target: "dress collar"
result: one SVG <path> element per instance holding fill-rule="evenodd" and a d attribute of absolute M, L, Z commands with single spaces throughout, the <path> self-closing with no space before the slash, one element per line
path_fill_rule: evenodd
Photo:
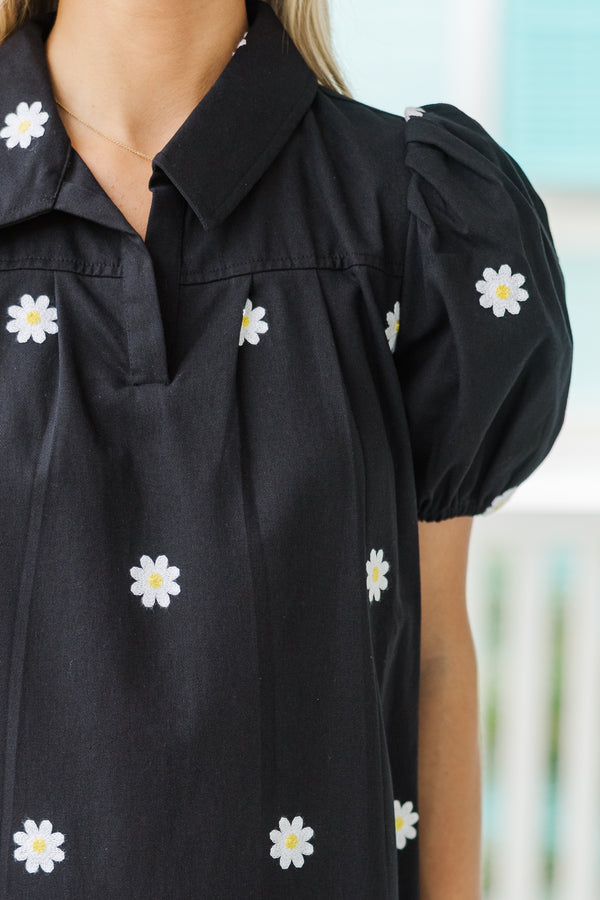
<path fill-rule="evenodd" d="M 263 0 L 246 0 L 249 27 L 245 43 L 237 50 L 216 81 L 165 146 L 153 158 L 153 172 L 160 168 L 180 191 L 207 230 L 224 220 L 256 183 L 286 143 L 295 127 L 312 103 L 317 90 L 317 79 L 283 28 L 272 8 Z M 54 101 L 44 43 L 57 13 L 48 11 L 30 19 L 0 46 L 0 226 L 23 220 L 55 207 L 72 147 Z"/>

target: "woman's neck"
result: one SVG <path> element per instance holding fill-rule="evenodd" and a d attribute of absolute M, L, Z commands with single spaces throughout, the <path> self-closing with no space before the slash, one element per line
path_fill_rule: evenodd
<path fill-rule="evenodd" d="M 102 0 L 60 0 L 55 23 L 46 41 L 46 54 L 53 88 L 56 98 L 83 119 L 102 131 L 133 145 L 157 150 L 165 144 L 220 75 L 248 26 L 245 0 Z"/>

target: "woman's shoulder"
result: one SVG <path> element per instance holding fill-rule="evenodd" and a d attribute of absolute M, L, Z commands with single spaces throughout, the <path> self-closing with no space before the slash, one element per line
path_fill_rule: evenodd
<path fill-rule="evenodd" d="M 339 129 L 347 128 L 359 141 L 361 136 L 375 146 L 383 139 L 388 139 L 396 145 L 396 164 L 410 154 L 407 164 L 415 164 L 427 146 L 430 159 L 436 152 L 440 156 L 456 156 L 463 160 L 474 161 L 478 154 L 481 161 L 503 166 L 510 160 L 518 166 L 507 151 L 482 123 L 462 109 L 450 103 L 438 102 L 405 106 L 403 114 L 389 111 L 341 93 L 319 84 L 315 100 L 315 113 L 324 123 L 328 120 Z"/>
<path fill-rule="evenodd" d="M 318 159 L 323 159 L 322 144 L 339 181 L 362 196 L 367 214 L 377 214 L 370 205 L 375 202 L 380 213 L 385 210 L 399 226 L 394 237 L 397 247 L 411 215 L 443 236 L 476 234 L 480 237 L 501 231 L 509 234 L 516 226 L 544 231 L 549 240 L 550 230 L 546 208 L 530 179 L 513 156 L 477 119 L 452 103 L 438 102 L 405 107 L 403 115 L 378 108 L 319 85 L 312 112 L 317 128 L 310 132 L 319 146 Z"/>
<path fill-rule="evenodd" d="M 406 106 L 403 115 L 380 108 L 320 85 L 312 108 L 319 125 L 319 138 L 327 141 L 332 148 L 336 143 L 340 157 L 352 159 L 377 172 L 390 188 L 389 196 L 404 199 L 403 191 L 400 195 L 392 189 L 398 180 L 408 189 L 410 182 L 420 187 L 429 183 L 442 198 L 463 197 L 467 204 L 476 199 L 487 202 L 491 185 L 502 192 L 512 187 L 531 203 L 541 215 L 545 215 L 541 201 L 519 164 L 482 123 L 457 106 L 446 102 L 438 102 Z"/>

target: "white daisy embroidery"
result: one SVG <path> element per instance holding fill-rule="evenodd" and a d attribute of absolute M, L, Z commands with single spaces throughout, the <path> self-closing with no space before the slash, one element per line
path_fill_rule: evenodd
<path fill-rule="evenodd" d="M 512 275 L 510 266 L 503 264 L 497 273 L 493 268 L 486 268 L 483 273 L 483 280 L 479 280 L 476 284 L 476 289 L 482 294 L 479 299 L 481 307 L 488 308 L 492 307 L 494 314 L 498 317 L 504 316 L 506 310 L 512 314 L 518 314 L 520 310 L 519 303 L 523 302 L 528 299 L 528 292 L 521 289 L 526 277 L 519 273 Z"/>
<path fill-rule="evenodd" d="M 257 344 L 259 341 L 259 334 L 266 332 L 268 328 L 267 322 L 262 320 L 265 313 L 265 308 L 261 306 L 254 307 L 250 299 L 247 299 L 242 311 L 242 320 L 239 337 L 240 347 L 245 340 L 252 344 Z"/>
<path fill-rule="evenodd" d="M 396 343 L 397 335 L 399 330 L 400 312 L 400 308 L 399 301 L 395 301 L 393 310 L 386 313 L 387 325 L 385 332 L 391 351 L 394 352 Z"/>
<path fill-rule="evenodd" d="M 493 500 L 489 507 L 481 515 L 488 515 L 492 514 L 505 505 L 515 492 L 517 488 L 513 487 L 504 492 Z"/>
<path fill-rule="evenodd" d="M 20 299 L 21 305 L 11 305 L 7 310 L 12 319 L 5 325 L 8 332 L 17 332 L 17 341 L 23 343 L 31 338 L 38 343 L 45 341 L 47 333 L 55 333 L 59 330 L 55 320 L 57 316 L 57 308 L 49 306 L 49 298 L 45 295 L 39 296 L 36 300 L 29 294 L 24 294 Z"/>
<path fill-rule="evenodd" d="M 296 868 L 304 866 L 304 855 L 313 855 L 314 848 L 309 842 L 315 833 L 311 827 L 303 827 L 303 820 L 302 816 L 296 816 L 291 823 L 283 816 L 279 821 L 279 830 L 275 829 L 270 832 L 270 837 L 273 843 L 270 852 L 271 857 L 279 858 L 281 868 L 287 869 L 292 861 Z"/>
<path fill-rule="evenodd" d="M 404 117 L 407 121 L 410 117 L 415 116 L 422 117 L 425 112 L 425 110 L 419 107 L 414 107 L 410 106 L 405 108 Z"/>
<path fill-rule="evenodd" d="M 14 858 L 20 862 L 25 861 L 25 868 L 28 873 L 36 873 L 40 867 L 44 872 L 49 873 L 53 871 L 55 862 L 62 862 L 66 856 L 60 846 L 64 840 L 64 835 L 59 832 L 53 832 L 50 820 L 42 820 L 39 826 L 31 819 L 27 819 L 24 823 L 24 831 L 15 833 L 12 838 L 19 845 L 14 851 Z"/>
<path fill-rule="evenodd" d="M 48 113 L 42 110 L 41 101 L 36 101 L 29 105 L 23 101 L 18 104 L 16 113 L 10 113 L 5 116 L 5 126 L 0 132 L 0 137 L 5 139 L 7 148 L 10 149 L 18 145 L 22 148 L 26 148 L 30 146 L 32 138 L 38 138 L 42 136 L 45 130 L 43 126 L 49 118 Z"/>
<path fill-rule="evenodd" d="M 131 586 L 131 592 L 135 595 L 142 597 L 142 603 L 145 607 L 152 608 L 156 602 L 162 607 L 168 607 L 170 603 L 170 595 L 179 595 L 181 586 L 174 580 L 180 576 L 180 569 L 175 566 L 169 566 L 167 556 L 159 555 L 154 562 L 148 555 L 142 555 L 140 559 L 141 567 L 134 566 L 129 570 L 134 582 Z"/>
<path fill-rule="evenodd" d="M 388 581 L 385 576 L 389 569 L 389 563 L 383 560 L 383 548 L 377 551 L 373 548 L 370 552 L 370 559 L 366 561 L 366 568 L 367 574 L 366 583 L 369 593 L 369 599 L 372 603 L 373 600 L 380 601 L 380 592 L 388 587 Z"/>
<path fill-rule="evenodd" d="M 396 844 L 398 850 L 404 849 L 407 839 L 411 839 L 415 838 L 417 833 L 414 825 L 420 817 L 416 811 L 412 811 L 413 803 L 409 801 L 401 805 L 399 801 L 395 798 L 394 805 Z"/>

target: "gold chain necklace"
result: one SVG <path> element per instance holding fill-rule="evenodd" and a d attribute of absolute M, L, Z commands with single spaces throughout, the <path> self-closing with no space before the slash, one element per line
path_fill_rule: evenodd
<path fill-rule="evenodd" d="M 106 139 L 143 158 L 149 160 L 153 160 L 152 156 L 143 153 L 118 140 L 107 135 L 102 132 L 94 126 L 86 122 L 66 107 L 55 98 L 54 98 L 57 105 L 64 110 L 70 115 L 95 132 Z"/>
<path fill-rule="evenodd" d="M 153 156 L 145 154 L 135 149 L 121 141 L 105 134 L 94 126 L 82 119 L 58 101 L 55 96 L 54 99 L 57 105 L 85 126 L 89 128 L 99 135 L 138 156 L 148 160 L 152 160 Z M 248 32 L 246 31 L 237 45 L 232 55 L 233 57 L 239 47 L 246 43 L 246 37 Z"/>

